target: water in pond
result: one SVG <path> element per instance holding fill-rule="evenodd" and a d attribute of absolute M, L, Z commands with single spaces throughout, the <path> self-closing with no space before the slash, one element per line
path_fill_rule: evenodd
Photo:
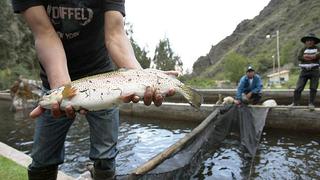
<path fill-rule="evenodd" d="M 278 130 L 268 130 L 263 133 L 258 151 L 253 161 L 243 156 L 242 152 L 239 148 L 239 142 L 233 138 L 226 139 L 215 151 L 211 152 L 206 160 L 201 164 L 199 169 L 192 178 L 197 179 L 205 180 L 216 179 L 285 179 L 320 179 L 320 134 L 311 134 L 307 133 Z"/>
<path fill-rule="evenodd" d="M 253 179 L 320 179 L 320 134 L 299 133 L 280 130 L 264 131 L 262 137 L 260 146 L 251 168 L 250 161 L 243 157 L 241 152 L 238 147 L 238 141 L 233 138 L 224 141 L 220 147 L 209 153 L 208 158 L 199 165 L 199 170 L 190 179 L 247 179 L 248 175 Z M 117 158 L 117 166 L 119 171 L 124 171 L 133 168 L 172 144 L 189 132 L 197 125 L 195 124 L 153 120 L 143 120 L 126 118 L 122 118 L 121 122 L 118 147 L 120 152 Z M 0 141 L 5 143 L 19 150 L 29 154 L 31 149 L 34 124 L 32 120 L 28 119 L 23 112 L 13 113 L 8 110 L 10 106 L 9 102 L 0 101 Z M 76 120 L 69 132 L 66 142 L 66 156 L 65 163 L 59 168 L 70 175 L 76 177 L 85 170 L 85 164 L 88 160 L 88 154 L 89 144 L 87 122 L 84 120 Z"/>
<path fill-rule="evenodd" d="M 198 124 L 192 123 L 184 123 L 165 121 L 152 120 L 154 121 L 134 119 L 127 117 L 122 117 L 120 124 L 118 148 L 120 152 L 117 157 L 117 170 L 121 173 L 125 173 L 141 164 L 182 138 L 185 134 L 190 132 Z M 2 115 L 0 118 L 0 141 L 9 145 L 29 155 L 33 144 L 32 140 L 34 124 L 32 119 L 27 118 L 28 112 L 19 112 L 13 113 L 8 111 L 10 103 L 0 101 L 0 114 Z M 70 175 L 77 177 L 86 170 L 85 167 L 86 163 L 89 162 L 89 130 L 87 121 L 83 118 L 78 118 L 74 122 L 68 133 L 65 144 L 66 151 L 65 154 L 65 163 L 59 167 L 61 170 Z"/>

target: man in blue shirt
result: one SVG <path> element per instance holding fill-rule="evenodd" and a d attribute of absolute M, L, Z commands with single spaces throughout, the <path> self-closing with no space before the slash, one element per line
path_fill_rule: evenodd
<path fill-rule="evenodd" d="M 262 81 L 259 75 L 255 74 L 255 71 L 252 66 L 249 66 L 247 69 L 246 73 L 240 80 L 239 85 L 237 90 L 236 99 L 236 104 L 240 104 L 241 102 L 247 104 L 249 103 L 256 104 L 260 101 L 261 97 L 262 86 Z"/>

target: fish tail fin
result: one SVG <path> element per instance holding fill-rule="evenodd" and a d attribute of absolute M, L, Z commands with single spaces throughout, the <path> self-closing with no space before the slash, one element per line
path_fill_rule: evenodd
<path fill-rule="evenodd" d="M 200 109 L 200 107 L 203 102 L 203 98 L 201 94 L 195 90 L 190 87 L 186 85 L 183 85 L 179 88 L 181 88 L 181 93 L 188 102 L 194 107 L 198 109 Z"/>

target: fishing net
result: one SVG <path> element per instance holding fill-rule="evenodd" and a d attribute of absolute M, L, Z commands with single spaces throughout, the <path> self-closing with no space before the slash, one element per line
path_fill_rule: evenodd
<path fill-rule="evenodd" d="M 158 165 L 154 169 L 143 174 L 137 174 L 132 172 L 132 171 L 127 174 L 117 174 L 117 179 L 189 179 L 199 166 L 208 156 L 209 150 L 215 147 L 220 143 L 232 132 L 239 134 L 241 145 L 249 157 L 254 157 L 259 144 L 259 142 L 263 129 L 269 108 L 265 107 L 259 108 L 254 108 L 246 106 L 226 105 L 216 109 L 196 128 L 192 131 L 200 130 L 196 133 L 191 132 L 192 137 L 189 137 L 188 141 L 175 152 L 165 159 Z M 197 128 L 200 126 L 205 128 Z"/>

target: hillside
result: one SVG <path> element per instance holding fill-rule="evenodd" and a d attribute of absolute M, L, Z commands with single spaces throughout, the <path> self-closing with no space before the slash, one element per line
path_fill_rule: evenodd
<path fill-rule="evenodd" d="M 276 54 L 276 39 L 275 34 L 278 29 L 280 33 L 280 55 L 281 67 L 285 66 L 287 69 L 291 69 L 296 61 L 297 51 L 304 45 L 300 42 L 300 38 L 304 35 L 312 32 L 320 36 L 320 18 L 319 14 L 320 10 L 320 0 L 271 0 L 269 4 L 254 18 L 250 20 L 245 20 L 240 23 L 231 35 L 227 37 L 211 48 L 207 55 L 199 57 L 193 66 L 193 71 L 192 76 L 217 79 L 224 79 L 224 65 L 228 55 L 233 53 L 245 57 L 247 60 L 247 64 L 253 64 L 259 73 L 264 74 L 272 70 L 273 64 L 273 60 L 272 56 Z M 267 39 L 266 35 L 271 35 L 271 38 Z"/>
<path fill-rule="evenodd" d="M 39 66 L 37 62 L 31 33 L 21 18 L 21 16 L 13 14 L 11 5 L 9 0 L 0 0 L 0 11 L 3 13 L 0 17 L 0 89 L 8 88 L 15 79 L 20 75 L 27 77 L 35 76 L 39 74 L 35 70 L 35 66 Z"/>
<path fill-rule="evenodd" d="M 320 0 L 271 0 L 269 4 L 254 18 L 250 20 L 245 20 L 240 23 L 231 35 L 212 47 L 210 51 L 206 55 L 199 57 L 193 66 L 193 71 L 192 76 L 194 77 L 212 80 L 226 80 L 225 66 L 228 64 L 228 59 L 242 57 L 246 63 L 238 68 L 243 68 L 243 72 L 246 65 L 250 64 L 254 65 L 258 72 L 264 76 L 272 71 L 273 63 L 273 57 L 276 53 L 276 41 L 275 34 L 278 29 L 280 32 L 280 56 L 281 66 L 287 69 L 291 69 L 296 61 L 297 50 L 303 46 L 299 39 L 304 35 L 310 32 L 314 32 L 320 37 Z M 31 33 L 19 15 L 13 14 L 10 4 L 10 0 L 2 0 L 0 3 L 0 9 L 2 13 L 0 21 L 0 89 L 8 88 L 19 75 L 32 78 L 38 77 L 38 63 L 36 57 Z M 266 35 L 271 35 L 271 38 L 266 39 Z M 189 80 L 189 77 L 184 78 Z M 212 85 L 212 82 L 207 83 Z"/>

